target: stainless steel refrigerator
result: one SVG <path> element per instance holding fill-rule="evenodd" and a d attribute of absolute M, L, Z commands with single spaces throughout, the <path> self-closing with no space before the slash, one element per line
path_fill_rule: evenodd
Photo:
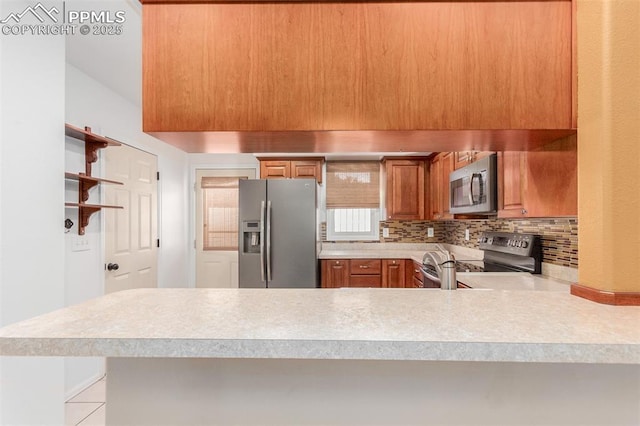
<path fill-rule="evenodd" d="M 316 192 L 317 184 L 315 179 L 274 179 L 270 180 L 239 180 L 239 288 L 318 288 L 317 232 L 316 213 Z"/>

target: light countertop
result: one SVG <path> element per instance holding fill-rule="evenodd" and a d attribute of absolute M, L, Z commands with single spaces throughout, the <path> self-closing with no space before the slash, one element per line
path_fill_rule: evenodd
<path fill-rule="evenodd" d="M 426 250 L 381 249 L 347 250 L 323 250 L 318 255 L 319 259 L 391 259 L 410 259 L 420 263 Z"/>
<path fill-rule="evenodd" d="M 521 272 L 473 272 L 471 273 L 457 273 L 457 281 L 464 283 L 474 289 L 508 290 L 519 291 L 553 291 L 570 293 L 570 282 L 555 279 L 548 277 Z"/>
<path fill-rule="evenodd" d="M 601 363 L 640 364 L 640 307 L 600 305 L 562 292 L 398 289 L 357 289 L 141 289 L 118 292 L 5 327 L 0 330 L 0 355 L 43 356 L 171 357 L 390 360 L 418 360 Z"/>

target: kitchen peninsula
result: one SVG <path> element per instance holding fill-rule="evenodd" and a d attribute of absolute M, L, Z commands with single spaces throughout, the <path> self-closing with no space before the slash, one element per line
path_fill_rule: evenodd
<path fill-rule="evenodd" d="M 639 420 L 640 377 L 640 308 L 600 305 L 560 292 L 535 292 L 480 290 L 452 291 L 413 289 L 141 289 L 114 293 L 0 329 L 0 356 L 107 356 L 107 424 L 500 424 L 637 424 Z"/>

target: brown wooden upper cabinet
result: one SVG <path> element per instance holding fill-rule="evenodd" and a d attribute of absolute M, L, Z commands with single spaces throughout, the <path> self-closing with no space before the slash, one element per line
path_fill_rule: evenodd
<path fill-rule="evenodd" d="M 315 178 L 318 183 L 322 183 L 322 165 L 325 159 L 320 157 L 296 158 L 267 158 L 259 158 L 260 164 L 260 179 L 283 178 Z"/>
<path fill-rule="evenodd" d="M 565 1 L 321 2 L 229 2 L 157 3 L 143 1 L 143 129 L 147 132 L 198 132 L 213 131 L 246 132 L 326 130 L 503 129 L 574 129 L 572 1 Z"/>
<path fill-rule="evenodd" d="M 527 217 L 544 217 L 577 216 L 577 152 L 575 148 L 576 136 L 571 136 L 558 142 L 558 150 L 523 152 L 498 152 L 498 217 L 510 218 Z"/>
<path fill-rule="evenodd" d="M 425 220 L 425 178 L 426 160 L 422 158 L 399 159 L 383 158 L 386 175 L 386 207 L 387 219 L 406 220 Z"/>
<path fill-rule="evenodd" d="M 450 206 L 449 175 L 455 168 L 455 153 L 449 152 L 437 154 L 431 161 L 429 177 L 430 177 L 430 195 L 429 199 L 430 203 L 430 219 L 435 220 L 445 220 L 452 219 L 453 215 L 449 212 Z"/>
<path fill-rule="evenodd" d="M 492 152 L 463 151 L 465 152 L 453 152 L 454 160 L 454 170 L 456 170 L 481 159 L 493 153 Z"/>

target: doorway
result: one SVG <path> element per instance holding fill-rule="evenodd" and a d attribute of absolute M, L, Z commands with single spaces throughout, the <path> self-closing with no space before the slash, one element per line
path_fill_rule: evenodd
<path fill-rule="evenodd" d="M 123 209 L 105 209 L 105 294 L 128 289 L 157 287 L 157 156 L 123 144 L 120 147 L 104 150 L 105 178 L 124 183 L 121 185 L 105 185 L 105 204 L 123 206 Z"/>
<path fill-rule="evenodd" d="M 256 174 L 255 169 L 196 169 L 195 189 L 196 193 L 196 288 L 238 288 L 238 180 L 243 179 L 254 179 Z"/>

